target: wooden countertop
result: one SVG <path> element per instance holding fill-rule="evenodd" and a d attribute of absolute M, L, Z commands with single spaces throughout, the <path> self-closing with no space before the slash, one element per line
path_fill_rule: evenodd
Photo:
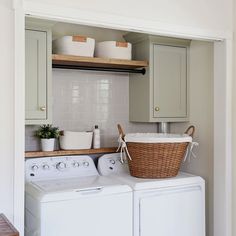
<path fill-rule="evenodd" d="M 25 158 L 29 158 L 46 157 L 60 156 L 75 155 L 84 155 L 95 154 L 112 153 L 116 152 L 117 148 L 118 147 L 108 147 L 108 148 L 90 149 L 72 150 L 61 150 L 46 152 L 39 151 L 35 151 L 25 152 Z"/>
<path fill-rule="evenodd" d="M 0 214 L 0 236 L 19 236 L 19 233 L 9 221 L 5 216 L 4 214 Z"/>

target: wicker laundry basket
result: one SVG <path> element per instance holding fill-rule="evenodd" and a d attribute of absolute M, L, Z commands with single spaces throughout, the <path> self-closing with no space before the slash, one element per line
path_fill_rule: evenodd
<path fill-rule="evenodd" d="M 131 175 L 135 177 L 144 178 L 162 178 L 173 177 L 177 175 L 179 171 L 181 163 L 186 152 L 189 143 L 192 142 L 192 138 L 195 131 L 195 127 L 191 126 L 187 129 L 183 135 L 165 134 L 129 134 L 125 135 L 120 125 L 118 125 L 118 129 L 121 136 L 122 140 L 126 142 L 128 152 L 131 158 L 131 161 L 128 157 L 128 162 Z"/>

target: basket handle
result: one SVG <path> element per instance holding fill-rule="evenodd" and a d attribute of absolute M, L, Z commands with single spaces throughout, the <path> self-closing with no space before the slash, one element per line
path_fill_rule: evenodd
<path fill-rule="evenodd" d="M 123 138 L 124 140 L 125 134 L 120 124 L 117 124 L 118 131 L 121 136 L 122 140 Z"/>
<path fill-rule="evenodd" d="M 187 134 L 192 137 L 193 137 L 193 136 L 195 132 L 195 126 L 191 125 L 192 126 L 189 126 L 185 132 L 185 134 Z"/>

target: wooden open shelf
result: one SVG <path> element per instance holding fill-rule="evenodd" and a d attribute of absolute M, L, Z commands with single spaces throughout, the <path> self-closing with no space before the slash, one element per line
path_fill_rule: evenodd
<path fill-rule="evenodd" d="M 89 57 L 85 57 L 69 55 L 65 55 L 53 54 L 52 57 L 52 63 L 54 67 L 57 66 L 74 66 L 87 67 L 104 68 L 125 69 L 137 69 L 144 68 L 148 66 L 148 61 L 125 60 L 121 59 L 113 59 L 103 58 Z"/>
<path fill-rule="evenodd" d="M 60 156 L 75 155 L 82 155 L 97 154 L 108 153 L 112 153 L 116 152 L 117 148 L 115 147 L 109 147 L 109 148 L 91 149 L 72 150 L 61 150 L 46 152 L 39 151 L 35 151 L 25 152 L 25 158 L 29 158 L 46 157 Z"/>

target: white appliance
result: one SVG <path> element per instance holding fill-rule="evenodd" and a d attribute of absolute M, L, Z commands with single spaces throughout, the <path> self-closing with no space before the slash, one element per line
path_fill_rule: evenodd
<path fill-rule="evenodd" d="M 128 172 L 127 165 L 123 165 L 120 161 L 120 154 L 118 153 L 105 155 L 99 158 L 98 169 L 101 174 L 116 179 L 120 180 L 132 187 L 134 194 L 133 202 L 134 212 L 134 236 L 205 236 L 205 181 L 200 177 L 181 172 L 175 178 L 161 179 L 144 179 L 132 177 Z"/>
<path fill-rule="evenodd" d="M 87 236 L 132 236 L 132 189 L 127 185 L 118 180 L 113 179 L 99 175 L 91 157 L 87 156 L 65 156 L 61 157 L 46 157 L 42 158 L 28 159 L 25 164 L 26 191 L 25 194 L 25 235 L 28 236 Z"/>

